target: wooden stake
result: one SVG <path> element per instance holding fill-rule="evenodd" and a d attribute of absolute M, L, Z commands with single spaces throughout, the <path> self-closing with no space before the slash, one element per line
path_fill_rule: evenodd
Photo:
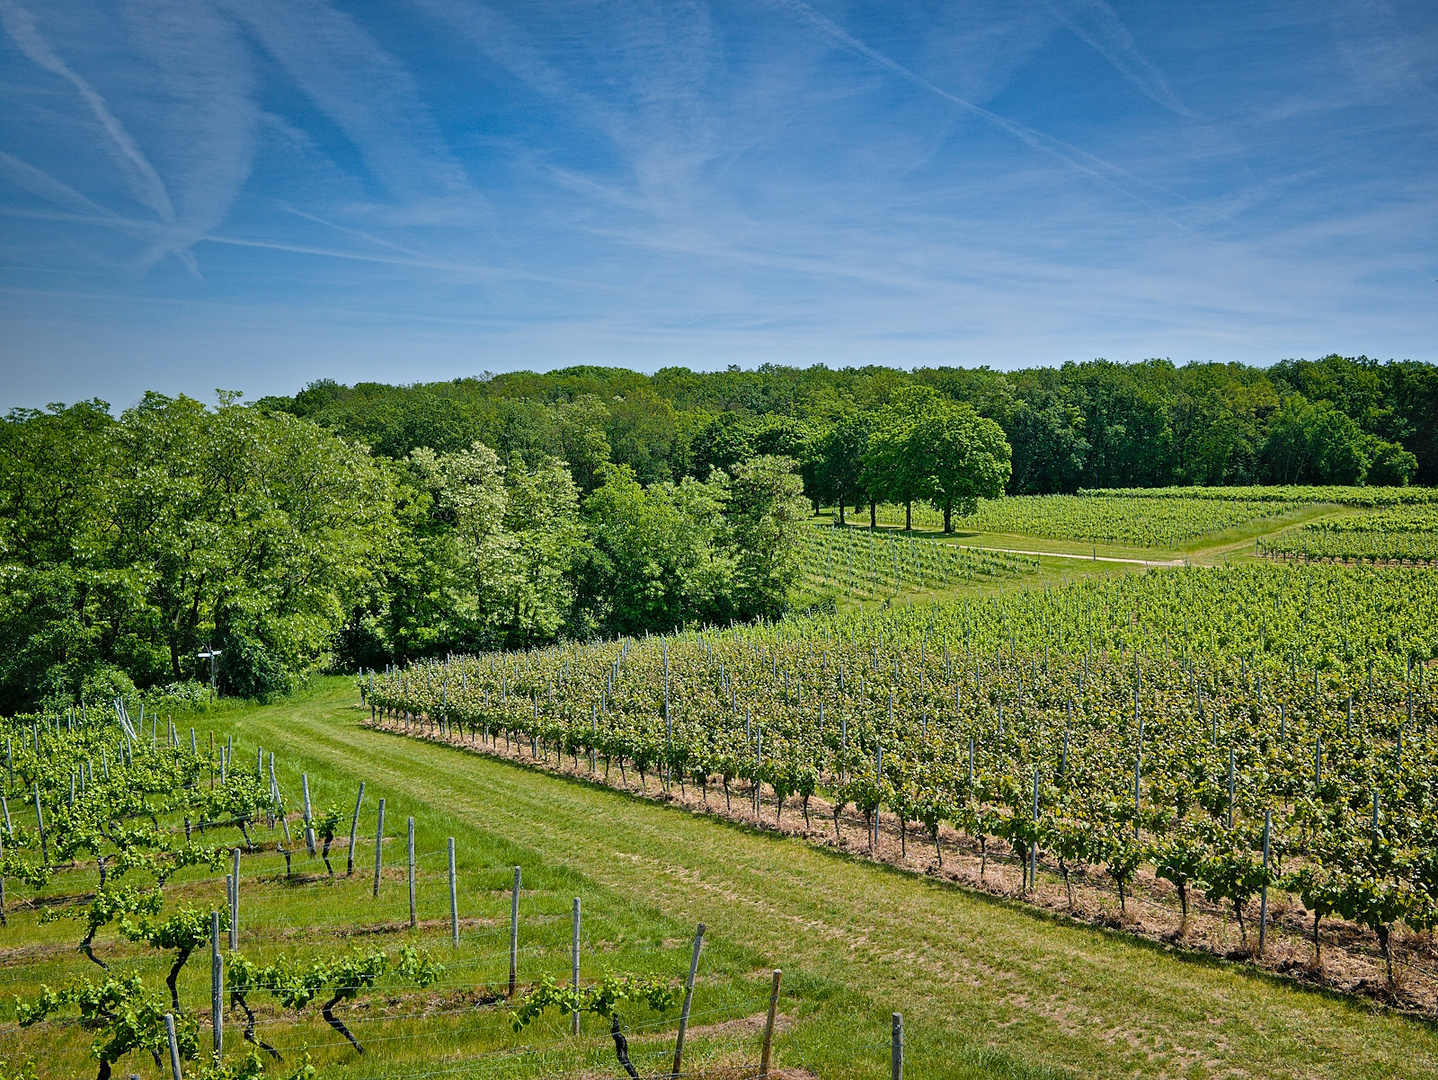
<path fill-rule="evenodd" d="M 893 1013 L 892 1018 L 891 1051 L 891 1080 L 902 1080 L 903 1076 L 904 1041 L 903 1022 L 901 1013 Z"/>
<path fill-rule="evenodd" d="M 48 849 L 43 819 L 38 782 L 34 783 L 34 799 L 37 817 L 37 826 L 42 848 L 42 864 L 48 866 Z"/>
<path fill-rule="evenodd" d="M 1270 851 L 1271 811 L 1265 809 L 1265 820 L 1263 836 L 1263 863 L 1264 879 L 1261 888 L 1260 917 L 1258 951 L 1261 956 L 1265 948 L 1268 901 L 1268 885 L 1267 881 Z"/>
<path fill-rule="evenodd" d="M 165 1013 L 164 1018 L 171 1069 L 173 1080 L 182 1080 L 181 1064 L 174 1017 L 172 1013 Z"/>
<path fill-rule="evenodd" d="M 311 799 L 307 774 L 302 772 L 303 806 L 305 837 L 309 857 L 314 858 L 316 853 L 315 842 L 315 835 L 312 825 L 312 816 Z"/>
<path fill-rule="evenodd" d="M 413 817 L 408 817 L 408 826 L 407 856 L 408 868 L 408 892 L 411 930 L 417 927 L 416 911 L 415 830 Z"/>
<path fill-rule="evenodd" d="M 759 1077 L 764 1078 L 768 1076 L 770 1064 L 773 1038 L 782 973 L 781 969 L 774 969 L 772 975 L 772 983 L 771 994 L 762 1046 Z"/>
<path fill-rule="evenodd" d="M 238 949 L 238 940 L 239 926 L 238 922 L 239 906 L 239 884 L 240 848 L 232 848 L 232 867 L 230 907 L 229 946 L 232 952 Z"/>
<path fill-rule="evenodd" d="M 685 993 L 678 1029 L 672 1075 L 675 1080 L 680 1076 L 683 1047 L 692 1000 L 693 990 L 705 927 L 704 923 L 698 924 L 691 959 L 691 964 L 686 982 Z"/>
<path fill-rule="evenodd" d="M 357 832 L 357 825 L 364 793 L 365 783 L 361 781 L 352 819 L 352 825 L 349 838 L 347 868 L 347 876 L 353 875 Z"/>
<path fill-rule="evenodd" d="M 211 1014 L 213 1034 L 213 1052 L 217 1059 L 223 1054 L 223 958 L 220 951 L 220 919 L 218 910 L 212 910 L 211 935 L 212 943 L 211 967 L 212 983 Z"/>
<path fill-rule="evenodd" d="M 581 901 L 579 897 L 575 897 L 573 901 L 572 932 L 572 986 L 576 994 L 579 988 L 580 970 L 581 909 Z M 572 1015 L 572 1034 L 578 1035 L 580 1015 L 577 1009 Z"/>

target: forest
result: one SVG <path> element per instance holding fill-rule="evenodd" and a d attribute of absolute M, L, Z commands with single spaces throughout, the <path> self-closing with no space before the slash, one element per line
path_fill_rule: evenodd
<path fill-rule="evenodd" d="M 1276 483 L 1390 484 L 1438 482 L 1438 369 L 1428 363 L 1331 356 L 1314 361 L 1288 360 L 1263 368 L 1234 364 L 1175 364 L 1163 359 L 1125 365 L 1102 360 L 1005 372 L 985 368 L 792 368 L 775 366 L 707 372 L 668 367 L 651 376 L 619 368 L 572 367 L 541 374 L 522 372 L 415 385 L 313 383 L 292 398 L 262 398 L 261 406 L 304 416 L 395 459 L 420 446 L 453 451 L 480 440 L 502 453 L 550 453 L 570 462 L 581 488 L 589 485 L 595 467 L 605 459 L 628 464 L 642 483 L 698 477 L 756 451 L 788 454 L 806 465 L 806 491 L 826 506 L 838 500 L 852 438 L 903 386 L 924 385 L 998 423 L 1013 452 L 1008 494 L 1044 494 L 1089 488 Z"/>

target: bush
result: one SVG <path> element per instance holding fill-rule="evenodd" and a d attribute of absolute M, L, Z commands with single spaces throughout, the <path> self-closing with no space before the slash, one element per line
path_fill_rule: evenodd
<path fill-rule="evenodd" d="M 148 709 L 192 710 L 202 707 L 208 703 L 210 696 L 210 687 L 207 683 L 196 680 L 186 680 L 149 688 L 141 695 Z"/>
<path fill-rule="evenodd" d="M 265 701 L 288 692 L 295 686 L 295 678 L 280 652 L 264 639 L 254 619 L 241 612 L 230 610 L 217 619 L 220 654 L 217 673 L 220 692 L 224 695 Z"/>
<path fill-rule="evenodd" d="M 80 701 L 108 706 L 117 696 L 132 700 L 137 692 L 135 685 L 128 674 L 117 666 L 97 662 L 72 661 L 51 666 L 43 678 L 41 697 L 43 709 L 59 711 Z"/>

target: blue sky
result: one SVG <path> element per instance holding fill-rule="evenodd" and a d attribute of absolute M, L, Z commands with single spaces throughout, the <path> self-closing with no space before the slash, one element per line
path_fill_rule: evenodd
<path fill-rule="evenodd" d="M 805 0 L 721 4 L 398 0 L 360 5 L 308 0 L 0 0 L 0 408 L 98 396 L 124 407 L 145 391 L 289 393 L 315 378 L 402 382 L 581 363 L 708 368 L 762 363 L 1029 365 L 1090 358 L 1271 361 L 1334 352 L 1438 360 L 1438 6 L 1428 2 L 1111 4 L 1102 0 L 855 4 Z"/>

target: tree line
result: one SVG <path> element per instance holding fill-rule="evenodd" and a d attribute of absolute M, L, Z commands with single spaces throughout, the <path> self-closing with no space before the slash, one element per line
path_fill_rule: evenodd
<path fill-rule="evenodd" d="M 670 367 L 649 375 L 618 368 L 576 367 L 543 373 L 521 372 L 406 386 L 315 382 L 292 397 L 263 399 L 265 406 L 304 416 L 397 459 L 419 446 L 455 451 L 481 440 L 502 455 L 548 453 L 570 462 L 577 484 L 588 491 L 597 467 L 607 461 L 628 464 L 642 483 L 698 478 L 757 453 L 783 454 L 801 462 L 807 494 L 825 506 L 850 497 L 860 505 L 868 488 L 855 447 L 867 445 L 863 432 L 901 390 L 923 386 L 999 425 L 1012 452 L 1008 494 L 1071 492 L 1082 488 L 1277 483 L 1438 484 L 1438 367 L 1414 361 L 1386 362 L 1333 355 L 1314 361 L 1286 361 L 1264 368 L 1235 364 L 1175 364 L 1159 359 L 1126 366 L 1102 360 L 1006 372 L 983 368 L 790 368 L 770 365 L 705 373 Z M 891 492 L 873 491 L 879 499 L 895 501 Z"/>

